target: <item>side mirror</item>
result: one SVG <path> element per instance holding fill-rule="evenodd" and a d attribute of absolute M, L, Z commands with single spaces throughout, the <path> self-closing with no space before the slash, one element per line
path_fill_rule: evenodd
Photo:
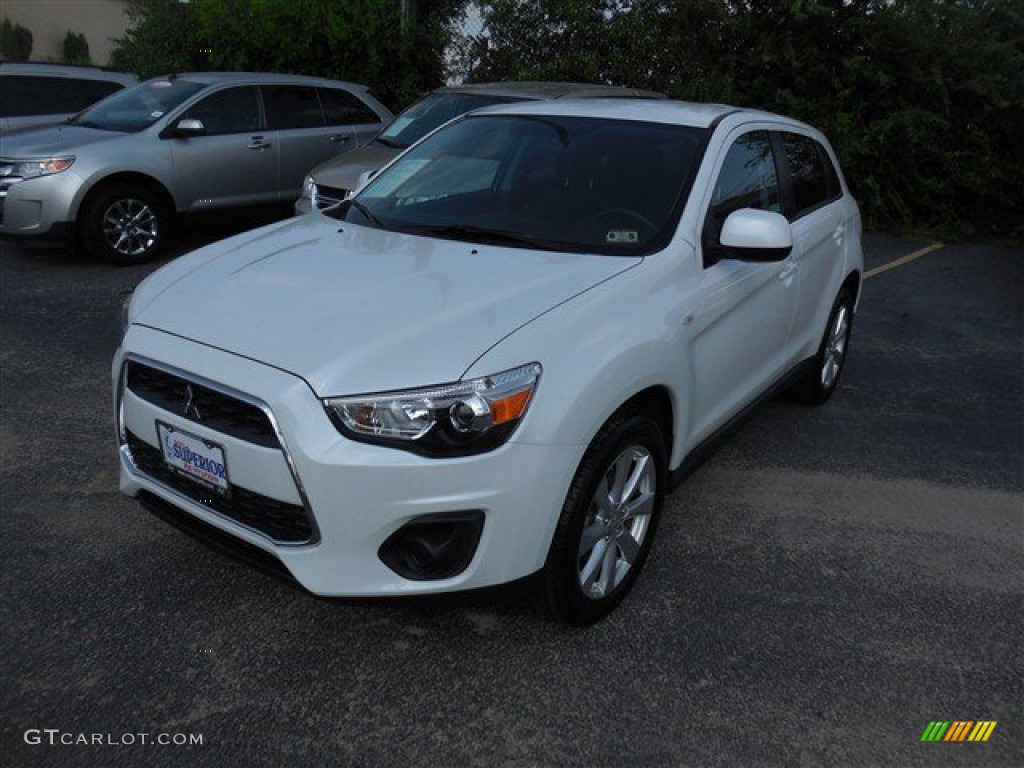
<path fill-rule="evenodd" d="M 720 239 L 726 258 L 750 262 L 772 262 L 784 260 L 789 254 L 793 247 L 792 229 L 787 219 L 779 213 L 748 208 L 735 211 L 727 217 L 722 228 Z"/>
<path fill-rule="evenodd" d="M 185 138 L 206 135 L 207 131 L 206 128 L 201 120 L 192 118 L 185 118 L 178 121 L 174 128 L 174 136 Z"/>

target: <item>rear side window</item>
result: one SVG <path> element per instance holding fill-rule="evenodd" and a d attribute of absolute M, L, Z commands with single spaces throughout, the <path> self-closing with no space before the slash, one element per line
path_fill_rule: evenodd
<path fill-rule="evenodd" d="M 781 139 L 791 185 L 791 199 L 788 204 L 786 213 L 789 219 L 793 220 L 839 197 L 841 192 L 838 176 L 824 148 L 815 140 L 806 136 L 790 133 L 781 133 Z"/>
<path fill-rule="evenodd" d="M 9 75 L 0 77 L 0 117 L 12 117 L 75 113 L 111 94 L 121 89 L 121 85 L 114 82 L 77 78 Z"/>
<path fill-rule="evenodd" d="M 334 88 L 318 88 L 325 117 L 328 125 L 377 124 L 381 123 L 381 118 L 355 95 L 345 90 Z"/>
<path fill-rule="evenodd" d="M 308 86 L 272 85 L 263 87 L 263 93 L 266 104 L 268 125 L 271 130 L 280 130 L 323 127 L 325 123 L 316 88 Z"/>

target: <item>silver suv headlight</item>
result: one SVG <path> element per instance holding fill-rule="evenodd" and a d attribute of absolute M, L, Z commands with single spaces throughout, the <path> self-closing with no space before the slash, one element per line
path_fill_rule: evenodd
<path fill-rule="evenodd" d="M 304 180 L 300 197 L 306 200 L 310 200 L 315 206 L 316 190 L 316 183 L 314 177 L 310 175 L 307 175 Z"/>
<path fill-rule="evenodd" d="M 4 175 L 19 177 L 24 180 L 60 173 L 70 168 L 75 160 L 75 156 L 66 156 L 27 160 L 17 160 L 10 166 L 10 171 Z"/>
<path fill-rule="evenodd" d="M 508 439 L 527 411 L 541 373 L 541 364 L 533 363 L 510 370 L 462 382 L 426 388 L 351 397 L 327 398 L 324 404 L 332 421 L 342 434 L 354 440 L 393 447 L 432 457 L 445 457 L 474 455 L 495 449 Z"/>

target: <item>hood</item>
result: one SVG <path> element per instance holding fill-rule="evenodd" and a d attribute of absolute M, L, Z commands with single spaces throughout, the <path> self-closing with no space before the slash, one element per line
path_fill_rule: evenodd
<path fill-rule="evenodd" d="M 4 134 L 0 142 L 0 156 L 10 158 L 45 157 L 72 153 L 86 145 L 123 137 L 126 133 L 87 128 L 66 123 L 60 123 L 53 125 L 39 126 L 14 130 Z"/>
<path fill-rule="evenodd" d="M 557 305 L 642 261 L 638 258 L 555 253 L 419 237 L 352 225 L 315 214 L 296 218 L 218 243 L 175 261 L 146 280 L 135 296 L 132 321 L 284 369 L 306 380 L 318 396 L 355 395 L 457 381 L 480 355 L 518 328 Z"/>
<path fill-rule="evenodd" d="M 377 170 L 397 156 L 402 151 L 375 143 L 371 143 L 332 159 L 314 169 L 311 173 L 317 183 L 328 187 L 351 190 L 355 188 L 361 175 L 365 172 Z"/>

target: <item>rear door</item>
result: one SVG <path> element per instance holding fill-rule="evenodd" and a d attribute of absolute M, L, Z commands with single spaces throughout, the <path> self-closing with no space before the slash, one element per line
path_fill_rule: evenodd
<path fill-rule="evenodd" d="M 277 201 L 278 147 L 273 134 L 264 130 L 258 86 L 233 86 L 216 91 L 190 106 L 178 119 L 199 119 L 203 124 L 207 134 L 193 137 L 169 139 L 174 165 L 174 195 L 181 211 L 192 211 Z"/>
<path fill-rule="evenodd" d="M 348 126 L 327 126 L 317 88 L 303 85 L 269 85 L 262 88 L 270 127 L 277 132 L 280 144 L 280 167 L 278 181 L 278 194 L 287 199 L 298 197 L 304 177 L 315 166 L 348 147 L 355 145 L 355 135 Z"/>
<path fill-rule="evenodd" d="M 381 117 L 357 96 L 348 90 L 334 87 L 318 87 L 318 92 L 320 96 L 327 127 L 337 129 L 329 133 L 332 142 L 340 144 L 333 136 L 344 136 L 348 130 L 353 137 L 352 141 L 337 147 L 337 152 L 344 152 L 367 143 L 379 132 L 383 125 Z"/>
<path fill-rule="evenodd" d="M 780 132 L 775 137 L 783 165 L 782 187 L 784 213 L 792 224 L 794 241 L 793 256 L 796 270 L 797 299 L 791 332 L 793 348 L 806 356 L 816 349 L 824 329 L 824 324 L 843 276 L 846 232 L 842 208 L 842 190 L 838 175 L 824 146 L 813 137 L 795 132 Z"/>

